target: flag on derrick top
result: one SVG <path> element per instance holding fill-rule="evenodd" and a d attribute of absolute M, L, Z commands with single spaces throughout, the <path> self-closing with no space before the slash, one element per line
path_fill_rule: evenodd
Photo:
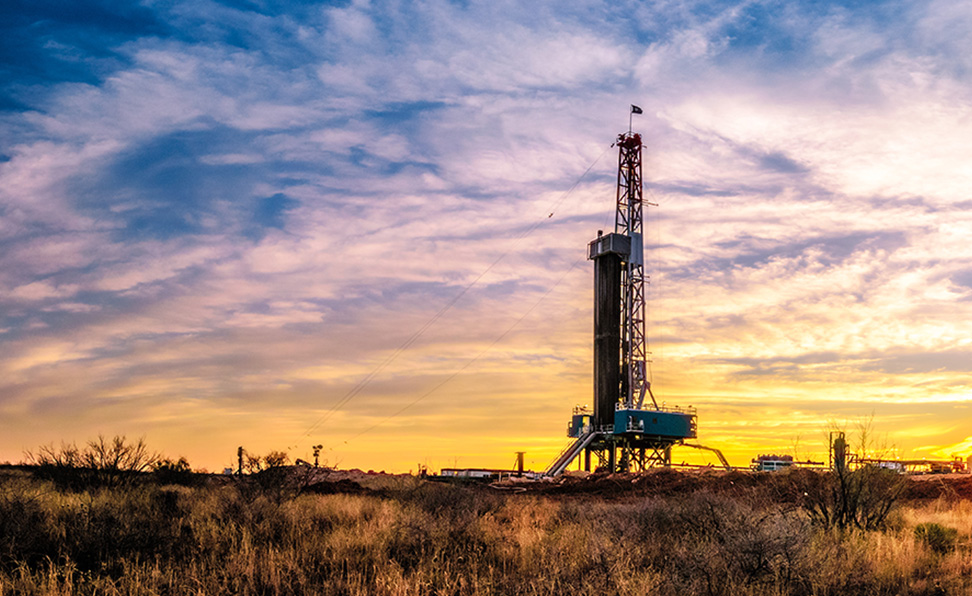
<path fill-rule="evenodd" d="M 631 105 L 631 113 L 636 114 L 643 114 L 643 110 L 639 106 L 632 104 Z"/>

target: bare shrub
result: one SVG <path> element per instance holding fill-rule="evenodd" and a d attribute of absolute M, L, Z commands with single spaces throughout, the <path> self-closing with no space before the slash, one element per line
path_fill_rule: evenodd
<path fill-rule="evenodd" d="M 263 456 L 243 450 L 241 456 L 244 462 L 243 470 L 248 473 L 255 474 L 274 468 L 279 468 L 288 465 L 290 461 L 289 455 L 283 451 L 271 451 Z"/>
<path fill-rule="evenodd" d="M 81 467 L 85 467 L 110 472 L 142 472 L 148 470 L 159 458 L 158 454 L 150 451 L 142 438 L 133 443 L 127 442 L 126 436 L 116 436 L 109 440 L 100 434 L 97 439 L 89 441 L 86 448 L 81 451 Z"/>
<path fill-rule="evenodd" d="M 263 458 L 265 466 L 267 469 L 285 466 L 289 463 L 290 459 L 288 453 L 281 451 L 272 451 L 267 454 Z"/>
<path fill-rule="evenodd" d="M 684 579 L 691 581 L 703 579 L 706 593 L 717 594 L 726 592 L 735 584 L 778 582 L 788 588 L 799 576 L 804 563 L 807 543 L 805 518 L 795 511 L 787 511 L 752 503 L 742 499 L 706 493 L 699 493 L 687 499 L 681 500 L 676 507 L 675 527 L 680 528 L 681 546 L 691 557 L 693 568 Z"/>
<path fill-rule="evenodd" d="M 875 466 L 865 465 L 852 470 L 846 466 L 837 466 L 835 470 L 823 473 L 806 470 L 795 470 L 793 475 L 796 486 L 803 491 L 801 503 L 809 514 L 812 521 L 824 527 L 841 529 L 854 528 L 865 530 L 879 529 L 885 526 L 905 488 L 905 479 L 898 473 Z"/>
<path fill-rule="evenodd" d="M 149 450 L 142 438 L 130 443 L 125 436 L 115 436 L 111 440 L 99 435 L 96 439 L 88 441 L 84 447 L 80 448 L 75 444 L 62 443 L 60 447 L 49 445 L 40 447 L 36 453 L 28 451 L 24 457 L 29 464 L 37 467 L 42 475 L 60 484 L 79 488 L 88 484 L 113 485 L 132 479 L 139 474 L 148 470 L 160 459 L 159 454 Z"/>

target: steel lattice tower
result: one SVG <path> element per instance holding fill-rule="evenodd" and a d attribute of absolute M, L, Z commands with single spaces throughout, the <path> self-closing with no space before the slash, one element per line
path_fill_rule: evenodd
<path fill-rule="evenodd" d="M 594 262 L 593 359 L 594 408 L 576 406 L 566 433 L 574 439 L 545 471 L 545 475 L 559 475 L 577 458 L 584 470 L 625 471 L 642 471 L 652 467 L 671 465 L 672 446 L 679 445 L 715 451 L 728 470 L 728 463 L 718 450 L 684 442 L 697 437 L 697 418 L 695 408 L 659 407 L 653 395 L 647 373 L 648 356 L 646 334 L 646 284 L 648 279 L 644 272 L 643 215 L 641 136 L 629 131 L 618 136 L 616 144 L 619 148 L 615 229 L 609 235 L 598 229 L 597 237 L 588 244 L 588 258 Z M 651 407 L 642 407 L 646 396 L 650 397 Z"/>
<path fill-rule="evenodd" d="M 621 375 L 620 397 L 628 408 L 642 405 L 646 391 L 654 403 L 647 376 L 647 345 L 645 329 L 645 282 L 643 251 L 643 202 L 641 144 L 641 134 L 629 132 L 619 135 L 617 142 L 619 153 L 615 233 L 631 238 L 631 253 L 622 272 Z"/>

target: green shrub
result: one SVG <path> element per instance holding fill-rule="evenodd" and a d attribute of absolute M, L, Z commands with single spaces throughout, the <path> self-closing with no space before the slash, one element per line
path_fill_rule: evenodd
<path fill-rule="evenodd" d="M 946 527 L 936 523 L 922 523 L 915 527 L 915 539 L 925 544 L 934 552 L 941 554 L 946 553 L 954 549 L 957 539 L 958 531 L 953 528 Z"/>

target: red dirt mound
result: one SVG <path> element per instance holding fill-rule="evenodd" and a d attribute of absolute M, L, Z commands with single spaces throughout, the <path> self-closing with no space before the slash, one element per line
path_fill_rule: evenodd
<path fill-rule="evenodd" d="M 739 495 L 747 493 L 753 496 L 761 495 L 776 502 L 798 502 L 802 494 L 798 488 L 805 480 L 804 475 L 822 473 L 809 470 L 793 470 L 788 472 L 702 471 L 677 471 L 666 468 L 637 474 L 592 474 L 585 477 L 565 476 L 552 480 L 533 483 L 516 483 L 516 491 L 550 495 L 585 495 L 603 498 L 618 498 L 648 496 L 662 497 L 701 491 Z M 922 500 L 942 498 L 972 500 L 972 475 L 951 474 L 953 475 L 908 476 L 902 500 Z"/>
<path fill-rule="evenodd" d="M 926 475 L 909 477 L 909 481 L 904 496 L 905 500 L 919 500 L 943 498 L 948 499 L 972 500 L 972 476 L 965 474 L 950 474 L 946 475 Z"/>

